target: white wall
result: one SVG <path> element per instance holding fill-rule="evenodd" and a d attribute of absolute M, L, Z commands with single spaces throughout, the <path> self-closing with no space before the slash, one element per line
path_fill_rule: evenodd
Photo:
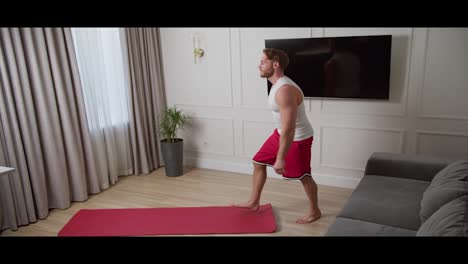
<path fill-rule="evenodd" d="M 167 100 L 169 105 L 178 105 L 194 118 L 193 126 L 178 134 L 184 138 L 185 162 L 193 166 L 251 174 L 253 166 L 250 159 L 274 129 L 271 113 L 267 106 L 267 91 L 266 80 L 259 77 L 257 66 L 264 46 L 264 39 L 334 36 L 390 34 L 394 36 L 392 46 L 390 100 L 386 102 L 345 99 L 305 99 L 307 115 L 315 130 L 315 135 L 312 150 L 312 174 L 319 184 L 354 188 L 362 177 L 367 158 L 375 151 L 453 156 L 468 155 L 468 42 L 468 29 L 460 28 L 293 28 L 161 28 L 161 40 Z M 200 47 L 205 50 L 205 56 L 195 63 L 193 53 L 193 35 L 198 34 Z M 267 172 L 269 177 L 279 178 L 270 167 Z"/>

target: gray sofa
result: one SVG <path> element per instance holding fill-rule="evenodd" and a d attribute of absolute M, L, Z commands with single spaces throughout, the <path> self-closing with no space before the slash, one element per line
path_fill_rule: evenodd
<path fill-rule="evenodd" d="M 468 158 L 462 159 L 445 159 L 425 156 L 379 152 L 371 155 L 367 162 L 363 178 L 355 189 L 344 207 L 324 236 L 468 236 Z"/>

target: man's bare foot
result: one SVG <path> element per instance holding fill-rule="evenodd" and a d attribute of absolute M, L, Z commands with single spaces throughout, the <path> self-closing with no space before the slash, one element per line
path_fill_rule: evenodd
<path fill-rule="evenodd" d="M 231 203 L 231 206 L 239 207 L 253 210 L 254 211 L 258 210 L 259 206 L 259 204 L 257 203 L 253 203 L 246 201 L 248 202 L 238 203 Z"/>
<path fill-rule="evenodd" d="M 310 223 L 320 218 L 321 217 L 321 213 L 320 212 L 317 214 L 311 214 L 300 218 L 295 222 L 301 224 L 305 224 Z"/>

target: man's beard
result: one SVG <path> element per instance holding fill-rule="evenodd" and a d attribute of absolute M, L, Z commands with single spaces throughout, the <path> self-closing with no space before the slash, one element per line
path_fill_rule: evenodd
<path fill-rule="evenodd" d="M 274 71 L 272 70 L 270 71 L 266 71 L 260 74 L 261 77 L 263 78 L 267 78 L 271 77 L 274 73 Z"/>

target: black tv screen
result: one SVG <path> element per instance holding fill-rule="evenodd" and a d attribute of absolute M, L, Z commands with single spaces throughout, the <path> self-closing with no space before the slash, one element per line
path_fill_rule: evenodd
<path fill-rule="evenodd" d="M 289 65 L 285 71 L 285 75 L 289 77 L 300 86 L 305 96 L 311 98 L 347 98 L 378 99 L 389 100 L 391 49 L 392 35 L 373 35 L 371 36 L 356 36 L 288 39 L 265 39 L 265 47 L 281 49 L 288 54 L 290 61 Z M 271 83 L 267 81 L 268 94 L 271 88 Z"/>

